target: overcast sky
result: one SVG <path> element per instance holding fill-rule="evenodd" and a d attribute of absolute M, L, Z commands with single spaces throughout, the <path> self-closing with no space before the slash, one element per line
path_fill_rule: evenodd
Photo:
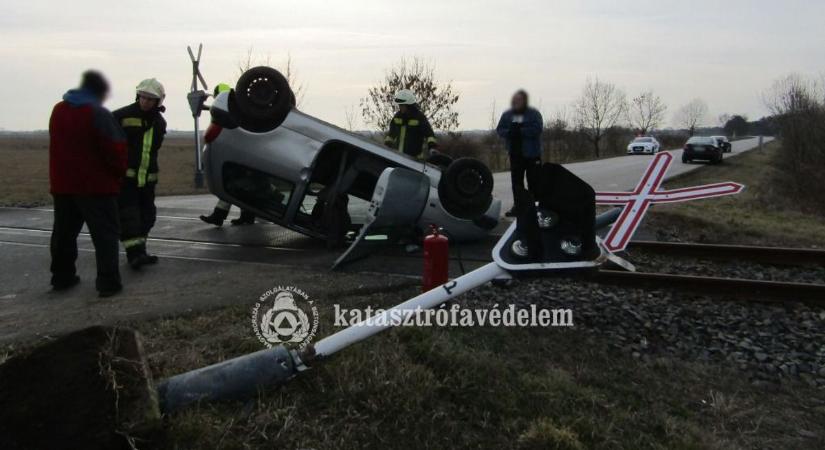
<path fill-rule="evenodd" d="M 35 1 L 4 1 L 0 7 L 0 85 L 5 94 L 0 112 L 0 128 L 8 130 L 46 129 L 51 108 L 67 89 L 76 85 L 83 69 L 98 68 L 108 75 L 115 91 L 107 106 L 113 109 L 133 100 L 135 86 L 142 78 L 157 77 L 167 88 L 167 118 L 172 129 L 192 129 L 192 122 L 185 99 L 191 79 L 186 44 L 204 43 L 202 70 L 210 87 L 221 81 L 236 81 L 237 65 L 251 46 L 260 60 L 268 55 L 277 67 L 291 53 L 298 77 L 307 89 L 302 109 L 323 119 L 343 125 L 346 109 L 355 107 L 370 85 L 379 80 L 386 68 L 405 56 L 420 56 L 435 63 L 439 78 L 452 81 L 462 97 L 458 105 L 462 130 L 488 127 L 492 101 L 505 106 L 515 88 L 525 87 L 546 116 L 574 101 L 588 76 L 615 83 L 631 95 L 650 88 L 669 104 L 668 122 L 674 110 L 696 96 L 704 99 L 711 109 L 706 124 L 713 124 L 720 113 L 743 113 L 754 119 L 766 113 L 760 95 L 775 79 L 792 71 L 812 76 L 825 72 L 825 2 L 818 0 L 693 0 L 487 1 L 483 0 L 391 1 L 225 1 Z"/>

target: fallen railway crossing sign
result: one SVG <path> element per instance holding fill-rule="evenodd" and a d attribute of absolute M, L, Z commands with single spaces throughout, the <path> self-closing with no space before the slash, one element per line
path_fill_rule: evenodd
<path fill-rule="evenodd" d="M 611 252 L 618 252 L 624 250 L 652 204 L 663 203 L 672 203 L 737 194 L 744 189 L 744 185 L 733 182 L 724 182 L 671 190 L 661 190 L 661 185 L 673 160 L 672 154 L 664 152 L 656 155 L 651 162 L 634 190 L 630 192 L 600 192 L 596 194 L 596 204 L 603 205 L 623 206 L 623 210 L 604 239 L 604 247 Z"/>

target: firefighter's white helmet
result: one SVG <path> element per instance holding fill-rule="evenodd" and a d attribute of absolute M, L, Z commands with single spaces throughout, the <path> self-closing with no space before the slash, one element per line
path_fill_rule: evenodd
<path fill-rule="evenodd" d="M 165 90 L 162 84 L 156 78 L 149 78 L 140 82 L 136 88 L 137 95 L 158 99 L 158 107 L 162 104 L 165 97 Z"/>
<path fill-rule="evenodd" d="M 403 89 L 396 92 L 394 99 L 395 103 L 401 105 L 412 105 L 417 103 L 417 99 L 415 93 L 408 89 Z"/>

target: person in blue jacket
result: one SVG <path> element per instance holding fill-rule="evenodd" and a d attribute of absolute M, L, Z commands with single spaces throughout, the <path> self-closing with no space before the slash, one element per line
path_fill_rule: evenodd
<path fill-rule="evenodd" d="M 527 92 L 519 89 L 513 96 L 511 102 L 511 108 L 502 114 L 496 130 L 498 135 L 504 139 L 506 148 L 509 154 L 512 187 L 514 199 L 520 198 L 520 192 L 525 190 L 524 179 L 526 173 L 528 193 L 538 188 L 541 165 L 541 136 L 543 128 L 543 119 L 539 111 L 529 106 L 529 98 Z M 515 216 L 516 205 L 504 214 L 509 217 Z"/>

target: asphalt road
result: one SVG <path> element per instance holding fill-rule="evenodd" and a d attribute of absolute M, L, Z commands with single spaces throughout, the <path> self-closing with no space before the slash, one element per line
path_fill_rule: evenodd
<path fill-rule="evenodd" d="M 568 164 L 564 166 L 590 184 L 597 191 L 620 191 L 633 189 L 652 158 L 652 155 L 627 155 L 606 159 Z M 494 195 L 502 200 L 502 211 L 508 210 L 512 205 L 512 198 L 510 176 L 508 172 L 494 174 Z M 668 178 L 701 168 L 705 164 L 701 162 L 687 164 L 681 163 L 681 149 L 669 150 L 675 157 L 667 175 Z M 758 144 L 758 138 L 751 138 L 732 142 L 732 152 L 724 154 L 725 158 L 755 148 Z M 770 142 L 773 138 L 765 138 L 764 143 Z"/>
<path fill-rule="evenodd" d="M 0 343 L 59 333 L 98 323 L 118 323 L 143 318 L 205 310 L 223 305 L 253 303 L 261 293 L 275 285 L 293 285 L 306 290 L 321 301 L 330 301 L 342 292 L 363 289 L 374 291 L 408 285 L 421 273 L 420 255 L 406 255 L 400 247 L 384 248 L 376 255 L 349 265 L 342 271 L 332 274 L 328 270 L 338 253 L 327 251 L 322 243 L 269 223 L 260 223 L 253 226 L 217 228 L 203 224 L 197 217 L 210 212 L 214 206 L 215 197 L 203 195 L 158 198 L 159 216 L 149 244 L 150 249 L 161 257 L 160 264 L 135 273 L 123 265 L 125 292 L 111 299 L 97 299 L 94 287 L 94 256 L 90 239 L 84 233 L 79 239 L 78 269 L 83 283 L 67 293 L 52 293 L 49 289 L 49 239 L 53 212 L 47 208 L 0 208 L 0 290 Z M 597 161 L 571 164 L 567 166 L 599 190 L 628 190 L 633 188 L 651 156 L 623 156 Z M 485 241 L 460 248 L 463 263 L 467 271 L 487 261 L 495 236 Z M 496 194 L 508 209 L 512 201 L 508 173 L 495 174 Z M 669 175 L 675 175 L 699 168 L 702 164 L 684 165 L 676 158 Z M 757 145 L 756 139 L 733 142 L 733 154 L 745 151 Z M 458 256 L 454 248 L 451 272 L 459 274 Z"/>

